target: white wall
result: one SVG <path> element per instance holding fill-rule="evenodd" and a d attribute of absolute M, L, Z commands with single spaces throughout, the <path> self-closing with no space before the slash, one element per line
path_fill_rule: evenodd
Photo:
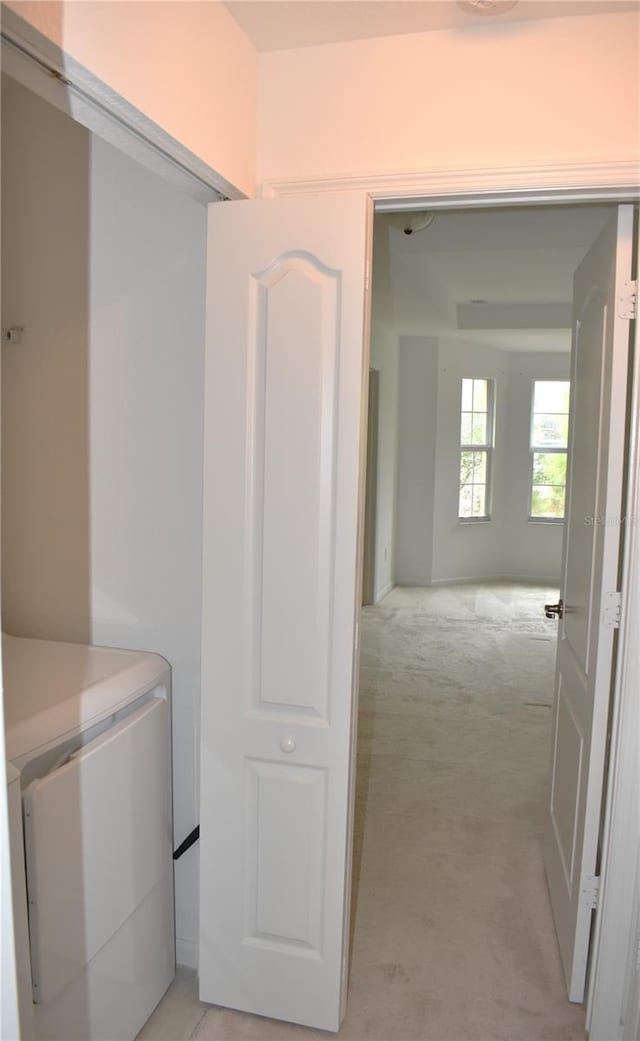
<path fill-rule="evenodd" d="M 15 633 L 28 628 L 43 638 L 89 640 L 89 596 L 88 355 L 88 275 L 89 137 L 67 118 L 52 113 L 30 93 L 3 76 L 2 115 L 2 325 L 26 327 L 22 345 L 2 345 L 2 504 L 3 508 L 2 569 L 3 625 Z"/>
<path fill-rule="evenodd" d="M 222 3 L 169 0 L 162 2 L 114 2 L 95 0 L 8 0 L 7 6 L 114 90 L 246 194 L 254 194 L 256 169 L 257 54 L 253 46 Z"/>
<path fill-rule="evenodd" d="M 436 337 L 402 336 L 400 342 L 399 414 L 398 431 L 398 473 L 396 515 L 396 580 L 399 585 L 430 585 L 432 578 L 432 568 L 437 418 L 438 367 L 438 342 Z"/>
<path fill-rule="evenodd" d="M 637 159 L 640 136 L 638 77 L 638 13 L 524 21 L 504 25 L 477 24 L 468 29 L 363 40 L 263 54 L 259 58 L 258 182 L 270 179 L 423 170 L 485 168 Z"/>
<path fill-rule="evenodd" d="M 206 211 L 10 80 L 3 98 L 3 214 L 3 323 L 25 325 L 24 344 L 3 349 L 3 623 L 13 633 L 152 650 L 164 655 L 173 665 L 174 789 L 175 837 L 179 842 L 197 822 L 197 726 L 200 671 L 201 530 Z M 193 959 L 197 934 L 197 847 L 176 864 L 177 931 L 182 957 Z"/>
<path fill-rule="evenodd" d="M 537 378 L 569 378 L 569 356 L 564 354 L 508 352 L 444 337 L 400 337 L 400 363 L 398 490 L 396 514 L 396 581 L 402 585 L 427 585 L 440 582 L 489 579 L 559 581 L 562 545 L 562 525 L 529 521 L 529 437 L 532 381 Z M 458 483 L 461 379 L 465 377 L 493 378 L 496 386 L 496 440 L 493 455 L 491 520 L 487 522 L 458 522 Z"/>

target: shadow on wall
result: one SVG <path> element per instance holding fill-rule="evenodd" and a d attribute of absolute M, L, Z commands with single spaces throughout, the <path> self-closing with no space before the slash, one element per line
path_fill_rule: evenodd
<path fill-rule="evenodd" d="M 4 629 L 16 635 L 80 642 L 91 642 L 89 434 L 89 205 L 90 145 L 88 132 L 52 108 L 44 119 L 42 102 L 10 78 L 2 76 L 2 327 L 23 326 L 21 343 L 2 345 L 2 616 Z M 64 164 L 55 162 L 63 154 Z"/>

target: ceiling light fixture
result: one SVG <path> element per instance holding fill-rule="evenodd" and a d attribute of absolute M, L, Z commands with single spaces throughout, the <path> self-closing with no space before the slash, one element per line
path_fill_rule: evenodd
<path fill-rule="evenodd" d="M 517 0 L 457 0 L 459 8 L 468 14 L 477 15 L 496 15 L 505 13 L 516 6 Z"/>

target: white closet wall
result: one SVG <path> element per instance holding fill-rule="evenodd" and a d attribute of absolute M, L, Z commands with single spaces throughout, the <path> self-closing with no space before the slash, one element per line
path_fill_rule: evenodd
<path fill-rule="evenodd" d="M 3 84 L 3 306 L 2 325 L 24 325 L 23 344 L 3 346 L 3 625 L 16 634 L 158 651 L 173 665 L 174 809 L 177 842 L 197 823 L 197 724 L 200 675 L 201 525 L 204 334 L 205 209 L 173 189 L 8 78 Z M 194 963 L 197 948 L 197 846 L 176 864 L 178 957 Z"/>

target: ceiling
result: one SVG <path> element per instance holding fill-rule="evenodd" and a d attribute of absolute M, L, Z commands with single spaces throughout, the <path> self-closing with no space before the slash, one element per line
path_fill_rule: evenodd
<path fill-rule="evenodd" d="M 225 5 L 236 21 L 260 52 L 288 49 L 366 38 L 398 35 L 439 30 L 458 30 L 480 24 L 639 10 L 640 4 L 634 0 L 521 0 L 506 13 L 489 16 L 470 15 L 461 10 L 453 0 L 332 0 L 230 0 Z"/>
<path fill-rule="evenodd" d="M 400 335 L 438 335 L 513 351 L 566 351 L 570 349 L 570 313 L 573 273 L 602 228 L 612 208 L 604 206 L 541 207 L 439 211 L 427 228 L 408 236 L 403 232 L 407 214 L 382 214 L 376 217 L 374 255 L 374 315 Z"/>

